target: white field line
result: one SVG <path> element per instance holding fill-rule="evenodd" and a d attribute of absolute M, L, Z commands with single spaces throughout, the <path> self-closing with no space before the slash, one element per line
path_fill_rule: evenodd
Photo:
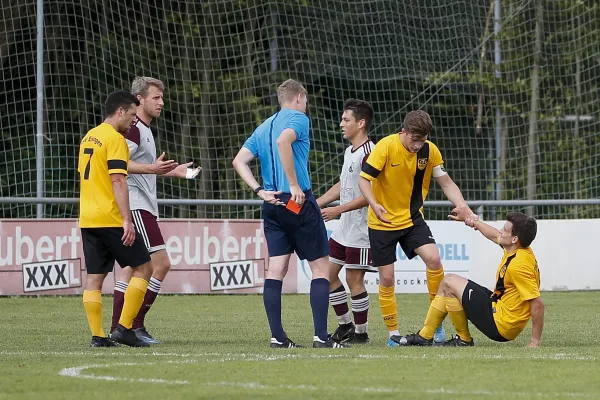
<path fill-rule="evenodd" d="M 115 356 L 140 357 L 198 357 L 205 356 L 222 355 L 222 353 L 203 353 L 191 354 L 181 353 L 141 352 L 132 353 L 120 351 L 107 351 L 103 349 L 90 350 L 88 351 L 68 351 L 64 352 L 60 351 L 0 351 L 0 356 L 64 356 L 68 357 L 75 356 L 96 357 Z"/>
<path fill-rule="evenodd" d="M 517 360 L 580 361 L 597 361 L 598 357 L 585 355 L 564 353 L 548 354 L 535 354 L 535 350 L 516 355 L 492 354 L 475 354 L 463 352 L 444 353 L 402 354 L 397 352 L 385 355 L 353 354 L 344 354 L 342 350 L 336 354 L 318 354 L 301 351 L 291 351 L 287 353 L 269 354 L 235 353 L 218 353 L 214 352 L 198 353 L 123 352 L 106 351 L 102 349 L 84 351 L 69 351 L 65 352 L 55 351 L 0 351 L 0 356 L 46 356 L 69 357 L 75 356 L 96 357 L 106 357 L 119 356 L 143 358 L 151 358 L 155 357 L 162 358 L 191 358 L 214 357 L 214 360 L 205 360 L 213 362 L 246 361 L 275 361 L 287 359 L 297 359 L 302 360 L 321 359 L 406 359 L 423 360 L 427 359 L 470 360 L 480 360 L 484 359 L 499 360 Z"/>
<path fill-rule="evenodd" d="M 189 385 L 209 387 L 227 387 L 248 389 L 271 390 L 321 391 L 326 390 L 339 393 L 344 391 L 356 393 L 378 393 L 401 394 L 413 393 L 428 394 L 445 394 L 457 396 L 471 395 L 496 398 L 501 397 L 506 398 L 523 397 L 527 398 L 540 397 L 598 398 L 599 393 L 556 392 L 533 392 L 511 391 L 469 390 L 457 390 L 441 388 L 435 389 L 421 389 L 374 387 L 345 387 L 305 385 L 270 385 L 257 382 L 203 382 L 195 384 L 184 380 L 171 380 L 151 378 L 136 378 L 118 377 L 106 375 L 96 375 L 92 373 L 82 373 L 88 370 L 98 368 L 107 368 L 119 366 L 137 366 L 163 364 L 185 364 L 202 363 L 202 360 L 184 360 L 163 361 L 147 363 L 122 363 L 89 365 L 85 366 L 64 368 L 58 373 L 61 376 L 85 379 L 112 381 L 122 381 L 138 383 L 147 383 L 173 385 Z"/>
<path fill-rule="evenodd" d="M 433 394 L 444 394 L 464 396 L 471 395 L 493 397 L 504 397 L 508 398 L 519 397 L 561 397 L 584 398 L 598 398 L 600 393 L 552 392 L 524 392 L 502 391 L 476 390 L 457 390 L 440 388 L 436 389 L 384 388 L 386 387 L 344 387 L 304 385 L 269 385 L 256 382 L 208 382 L 199 384 L 203 386 L 234 387 L 249 389 L 276 390 L 304 390 L 319 391 L 326 390 L 338 392 L 357 393 L 380 393 L 403 394 L 410 393 Z"/>
<path fill-rule="evenodd" d="M 72 377 L 76 378 L 97 380 L 114 381 L 141 382 L 146 383 L 169 384 L 189 384 L 188 381 L 169 380 L 150 378 L 135 378 L 119 377 L 104 375 L 97 375 L 89 373 L 83 374 L 82 372 L 89 369 L 100 368 L 106 368 L 118 366 L 136 366 L 144 364 L 130 363 L 114 363 L 116 364 L 93 365 L 65 368 L 59 372 L 59 376 Z"/>

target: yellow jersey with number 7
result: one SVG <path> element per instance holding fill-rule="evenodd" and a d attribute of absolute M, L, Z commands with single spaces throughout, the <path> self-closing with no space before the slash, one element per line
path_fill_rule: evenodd
<path fill-rule="evenodd" d="M 116 131 L 112 125 L 103 123 L 87 132 L 81 142 L 79 152 L 78 169 L 80 180 L 80 206 L 79 227 L 84 228 L 117 227 L 122 227 L 123 220 L 114 195 L 110 174 L 127 174 L 127 167 L 129 160 L 129 150 L 123 135 Z"/>

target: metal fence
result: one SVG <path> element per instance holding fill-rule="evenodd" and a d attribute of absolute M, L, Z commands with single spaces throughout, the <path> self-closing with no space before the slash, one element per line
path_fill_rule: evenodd
<path fill-rule="evenodd" d="M 490 200 L 467 200 L 467 204 L 480 216 L 488 220 L 504 219 L 505 214 L 511 211 L 521 211 L 535 216 L 541 208 L 545 209 L 544 215 L 550 215 L 554 217 L 546 219 L 564 219 L 576 217 L 585 218 L 594 218 L 600 210 L 600 199 L 557 199 L 555 200 L 506 200 L 502 201 Z M 159 206 L 219 208 L 221 211 L 241 208 L 246 209 L 245 218 L 260 218 L 260 211 L 263 200 L 195 199 L 158 199 Z M 42 197 L 22 198 L 0 197 L 0 205 L 64 205 L 77 206 L 79 199 L 75 198 L 46 198 Z M 424 201 L 424 211 L 428 220 L 445 220 L 452 207 L 452 203 L 448 201 Z M 560 210 L 570 210 L 568 215 Z M 338 205 L 337 201 L 330 205 Z"/>

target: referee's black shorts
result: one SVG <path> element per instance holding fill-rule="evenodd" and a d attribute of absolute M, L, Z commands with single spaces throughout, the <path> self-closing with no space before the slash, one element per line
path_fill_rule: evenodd
<path fill-rule="evenodd" d="M 135 268 L 150 261 L 150 255 L 141 235 L 137 231 L 135 240 L 131 246 L 125 246 L 122 241 L 124 231 L 122 227 L 104 227 L 100 228 L 81 228 L 83 247 L 87 274 L 104 274 L 112 271 L 116 260 L 122 268 L 128 266 Z"/>
<path fill-rule="evenodd" d="M 266 202 L 263 205 L 264 232 L 270 257 L 285 255 L 295 252 L 299 258 L 303 260 L 312 261 L 329 255 L 329 247 L 326 228 L 318 205 L 312 192 L 307 190 L 304 204 L 298 215 L 283 206 L 272 205 Z M 286 205 L 292 195 L 282 194 L 277 196 Z"/>

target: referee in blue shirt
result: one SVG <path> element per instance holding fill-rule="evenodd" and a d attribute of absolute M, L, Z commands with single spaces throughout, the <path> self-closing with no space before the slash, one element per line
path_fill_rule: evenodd
<path fill-rule="evenodd" d="M 271 331 L 271 348 L 286 348 L 301 347 L 288 338 L 282 326 L 281 317 L 281 304 L 282 282 L 287 272 L 289 261 L 294 251 L 300 259 L 308 260 L 313 276 L 310 292 L 310 300 L 315 328 L 313 348 L 338 348 L 343 346 L 333 341 L 327 334 L 327 322 L 329 295 L 329 278 L 328 261 L 329 249 L 326 229 L 316 200 L 311 191 L 311 184 L 308 169 L 308 161 L 310 148 L 309 131 L 310 121 L 306 115 L 307 91 L 302 85 L 291 79 L 280 84 L 277 91 L 280 110 L 262 123 L 246 141 L 233 161 L 233 166 L 240 176 L 264 202 L 262 211 L 264 223 L 264 230 L 270 258 L 264 286 L 264 303 Z M 258 183 L 248 165 L 255 158 L 259 159 L 261 167 L 263 186 Z"/>

